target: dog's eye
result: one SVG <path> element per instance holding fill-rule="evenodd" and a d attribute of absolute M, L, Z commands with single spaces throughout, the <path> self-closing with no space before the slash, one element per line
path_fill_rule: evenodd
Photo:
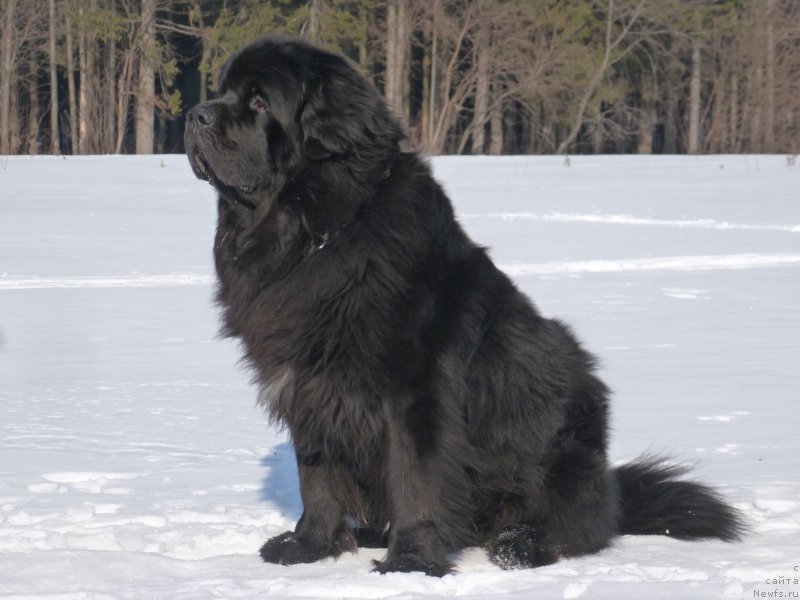
<path fill-rule="evenodd" d="M 264 98 L 257 94 L 256 94 L 251 97 L 249 104 L 250 109 L 257 112 L 263 113 L 268 112 L 269 106 Z"/>

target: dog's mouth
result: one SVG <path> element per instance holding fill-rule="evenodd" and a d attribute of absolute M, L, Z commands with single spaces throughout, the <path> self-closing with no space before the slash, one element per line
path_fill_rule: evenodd
<path fill-rule="evenodd" d="M 200 179 L 208 182 L 219 191 L 229 200 L 250 210 L 254 210 L 255 204 L 251 196 L 257 192 L 258 188 L 256 185 L 229 184 L 217 177 L 212 169 L 206 157 L 199 148 L 195 147 L 189 153 L 191 166 L 195 175 Z"/>
<path fill-rule="evenodd" d="M 206 181 L 211 182 L 210 170 L 205 157 L 199 149 L 200 148 L 195 148 L 192 153 L 190 162 L 195 175 L 200 179 Z"/>
<path fill-rule="evenodd" d="M 229 184 L 216 177 L 210 166 L 208 161 L 205 156 L 199 148 L 195 148 L 191 153 L 191 165 L 196 176 L 200 179 L 208 182 L 215 186 L 222 186 L 235 189 L 239 192 L 248 195 L 255 193 L 258 189 L 256 185 L 244 184 Z"/>

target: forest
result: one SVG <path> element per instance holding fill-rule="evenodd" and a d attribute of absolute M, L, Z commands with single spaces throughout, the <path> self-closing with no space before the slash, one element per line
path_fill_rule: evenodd
<path fill-rule="evenodd" d="M 408 147 L 430 154 L 759 153 L 800 154 L 800 0 L 4 0 L 0 0 L 0 154 L 182 153 L 183 115 L 196 103 L 214 96 L 218 69 L 238 47 L 266 32 L 298 36 L 344 54 L 381 90 L 408 132 Z"/>

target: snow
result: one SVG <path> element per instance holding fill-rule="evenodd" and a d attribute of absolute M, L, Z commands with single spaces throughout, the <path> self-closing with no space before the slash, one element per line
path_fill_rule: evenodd
<path fill-rule="evenodd" d="M 0 158 L 0 597 L 57 599 L 334 598 L 725 598 L 800 597 L 800 478 L 800 170 L 780 156 L 638 157 L 543 157 L 441 157 L 432 163 L 451 196 L 462 224 L 548 315 L 565 319 L 602 362 L 602 376 L 615 391 L 611 456 L 620 462 L 652 449 L 698 465 L 694 476 L 715 485 L 745 514 L 753 530 L 741 544 L 681 542 L 661 537 L 623 537 L 605 552 L 534 570 L 504 572 L 489 563 L 480 549 L 469 549 L 456 558 L 459 573 L 436 579 L 417 574 L 378 575 L 369 571 L 380 549 L 293 568 L 262 563 L 256 553 L 263 540 L 291 528 L 301 511 L 294 460 L 285 432 L 273 430 L 258 408 L 235 342 L 217 339 L 211 256 L 215 206 L 213 190 L 193 177 L 184 156 Z"/>

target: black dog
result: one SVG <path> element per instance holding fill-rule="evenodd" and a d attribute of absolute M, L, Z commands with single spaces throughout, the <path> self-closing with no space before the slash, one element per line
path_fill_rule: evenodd
<path fill-rule="evenodd" d="M 220 72 L 220 98 L 196 107 L 187 115 L 186 150 L 195 173 L 219 190 L 218 225 L 214 250 L 225 334 L 241 338 L 272 417 L 289 428 L 296 452 L 304 511 L 295 529 L 269 540 L 260 551 L 264 561 L 285 564 L 310 562 L 364 546 L 388 546 L 388 555 L 376 565 L 378 571 L 419 571 L 440 576 L 452 570 L 448 554 L 470 545 L 485 545 L 491 558 L 503 568 L 533 567 L 604 548 L 618 534 L 661 534 L 683 539 L 708 538 L 737 539 L 742 529 L 739 515 L 705 486 L 675 479 L 682 471 L 650 458 L 613 470 L 606 459 L 608 390 L 594 374 L 594 361 L 564 324 L 544 318 L 457 224 L 449 201 L 421 158 L 398 149 L 403 133 L 376 89 L 341 57 L 299 41 L 268 36 L 238 51 Z"/>

